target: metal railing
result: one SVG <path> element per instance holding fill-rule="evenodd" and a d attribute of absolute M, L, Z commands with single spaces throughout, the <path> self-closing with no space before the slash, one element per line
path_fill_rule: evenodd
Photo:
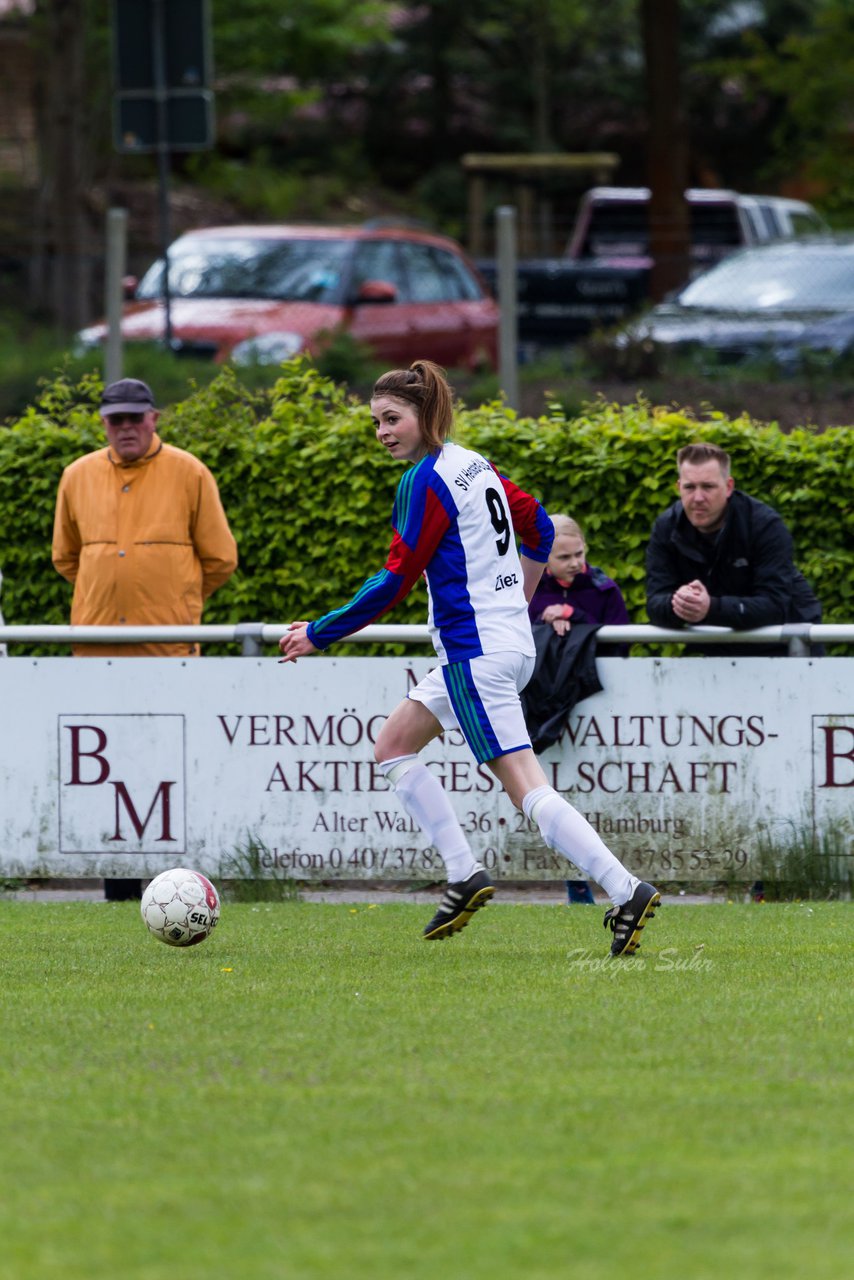
<path fill-rule="evenodd" d="M 93 626 L 51 625 L 0 625 L 0 643 L 33 645 L 167 643 L 232 643 L 240 646 L 241 656 L 260 656 L 265 646 L 273 646 L 288 631 L 288 624 L 247 623 L 188 626 Z M 717 627 L 687 627 L 683 629 L 668 629 L 642 624 L 601 626 L 596 638 L 603 643 L 639 644 L 699 644 L 720 646 L 724 653 L 728 645 L 779 645 L 787 656 L 809 656 L 810 645 L 833 643 L 854 644 L 854 624 L 784 624 L 743 631 Z M 430 640 L 427 625 L 375 624 L 345 638 L 347 643 L 421 644 Z"/>

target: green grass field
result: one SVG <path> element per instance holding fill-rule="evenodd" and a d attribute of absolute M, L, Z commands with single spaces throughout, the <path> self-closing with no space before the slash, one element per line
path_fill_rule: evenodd
<path fill-rule="evenodd" d="M 4 1280 L 249 1280 L 598 1279 L 633 1276 L 664 1280 L 807 1280 L 850 1275 L 854 1238 L 851 1204 L 854 1140 L 852 997 L 854 910 L 849 904 L 663 906 L 636 960 L 610 961 L 600 910 L 495 903 L 453 941 L 426 944 L 418 936 L 430 910 L 413 905 L 226 904 L 217 934 L 194 950 L 173 951 L 148 936 L 133 903 L 42 904 L 0 900 L 3 969 L 0 1104 L 0 1277 Z"/>

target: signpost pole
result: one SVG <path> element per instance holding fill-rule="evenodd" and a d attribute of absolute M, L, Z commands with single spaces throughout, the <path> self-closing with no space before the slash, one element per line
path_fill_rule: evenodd
<path fill-rule="evenodd" d="M 107 214 L 107 240 L 105 295 L 107 326 L 104 366 L 104 379 L 106 385 L 121 378 L 123 360 L 121 322 L 123 295 L 123 280 L 126 264 L 127 232 L 127 210 L 120 208 L 110 208 Z"/>
<path fill-rule="evenodd" d="M 518 364 L 517 283 L 517 212 L 514 206 L 501 206 L 496 211 L 497 278 L 497 298 L 500 310 L 499 351 L 499 375 L 501 389 L 508 405 L 517 410 L 519 406 Z"/>

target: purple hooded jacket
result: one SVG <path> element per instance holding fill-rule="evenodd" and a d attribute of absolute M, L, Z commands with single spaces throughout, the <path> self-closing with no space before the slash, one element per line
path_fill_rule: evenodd
<path fill-rule="evenodd" d="M 543 611 L 551 604 L 569 604 L 572 608 L 571 621 L 616 625 L 629 623 L 630 619 L 619 586 L 598 567 L 585 565 L 585 569 L 575 575 L 569 587 L 565 587 L 546 568 L 529 606 L 529 616 L 532 623 L 540 621 Z"/>

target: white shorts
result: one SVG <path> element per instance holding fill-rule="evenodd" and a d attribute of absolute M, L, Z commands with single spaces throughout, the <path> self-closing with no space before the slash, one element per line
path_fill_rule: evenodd
<path fill-rule="evenodd" d="M 531 678 L 535 663 L 535 657 L 507 651 L 438 666 L 432 670 L 409 692 L 408 697 L 425 705 L 445 729 L 460 728 L 476 760 L 482 763 L 531 746 L 519 696 Z"/>

